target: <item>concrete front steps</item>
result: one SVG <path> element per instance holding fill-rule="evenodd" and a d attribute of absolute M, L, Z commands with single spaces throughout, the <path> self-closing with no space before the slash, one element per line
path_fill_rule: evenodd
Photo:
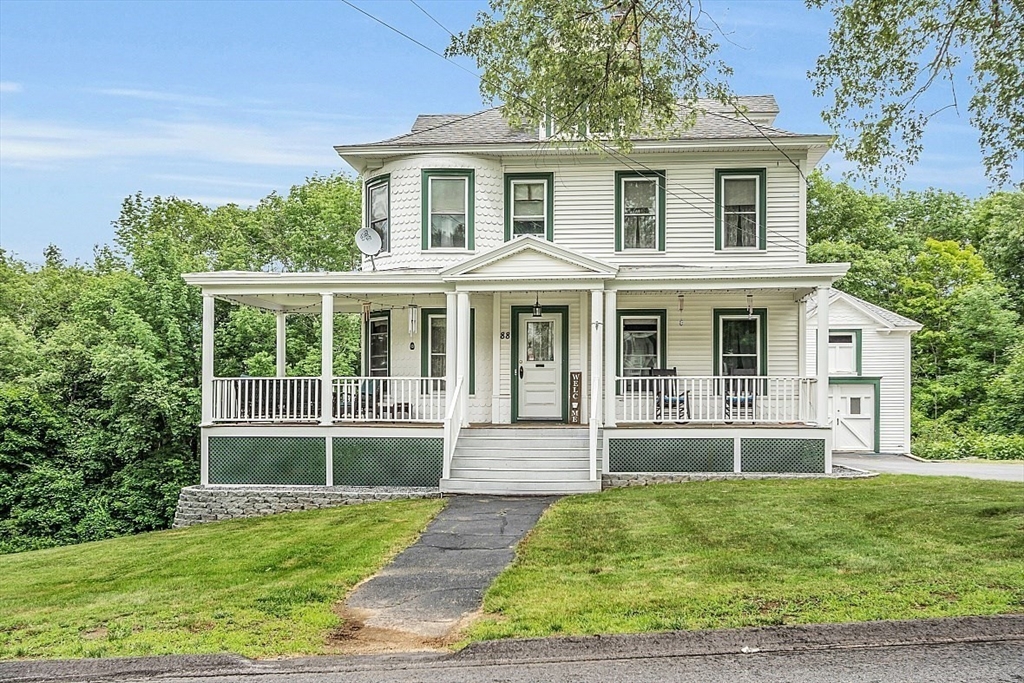
<path fill-rule="evenodd" d="M 601 480 L 590 481 L 589 434 L 587 427 L 534 427 L 480 428 L 468 427 L 461 431 L 451 465 L 450 477 L 439 482 L 442 493 L 509 495 L 537 495 L 582 493 L 601 491 Z"/>

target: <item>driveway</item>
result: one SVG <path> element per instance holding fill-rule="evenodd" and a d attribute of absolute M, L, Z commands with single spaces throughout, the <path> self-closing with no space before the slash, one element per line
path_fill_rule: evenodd
<path fill-rule="evenodd" d="M 832 456 L 835 464 L 884 473 L 944 476 L 956 476 L 972 478 L 1008 481 L 1024 483 L 1024 462 L 974 461 L 921 461 L 898 455 L 855 454 L 851 453 L 837 453 Z"/>

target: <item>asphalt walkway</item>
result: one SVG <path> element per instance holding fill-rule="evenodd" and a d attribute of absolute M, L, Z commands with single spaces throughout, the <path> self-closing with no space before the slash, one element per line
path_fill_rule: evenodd
<path fill-rule="evenodd" d="M 898 455 L 890 455 L 839 453 L 833 455 L 834 464 L 885 473 L 945 476 L 959 476 L 980 479 L 1002 480 L 1024 483 L 1024 463 L 1016 462 L 982 461 L 922 461 Z"/>
<path fill-rule="evenodd" d="M 379 573 L 356 588 L 345 603 L 346 618 L 356 619 L 367 627 L 411 634 L 425 638 L 443 638 L 467 615 L 480 608 L 483 594 L 499 573 L 512 561 L 516 544 L 536 523 L 543 512 L 557 497 L 452 496 L 445 508 L 429 525 L 418 541 L 401 553 Z"/>

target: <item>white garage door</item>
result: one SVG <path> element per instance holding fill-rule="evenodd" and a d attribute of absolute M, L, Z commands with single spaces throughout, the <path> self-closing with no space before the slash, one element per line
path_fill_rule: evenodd
<path fill-rule="evenodd" d="M 830 411 L 834 442 L 833 449 L 837 451 L 863 451 L 874 452 L 875 416 L 875 403 L 874 386 L 870 384 L 842 384 L 831 386 L 830 399 Z"/>

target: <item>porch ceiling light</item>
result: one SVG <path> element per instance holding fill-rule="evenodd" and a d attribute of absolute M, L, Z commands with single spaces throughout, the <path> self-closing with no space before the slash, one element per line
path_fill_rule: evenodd
<path fill-rule="evenodd" d="M 414 303 L 410 303 L 408 307 L 408 329 L 410 337 L 415 336 L 418 330 L 419 306 Z"/>
<path fill-rule="evenodd" d="M 532 317 L 536 318 L 540 318 L 542 315 L 542 308 L 539 302 L 539 293 L 537 293 L 535 303 L 533 307 L 533 312 Z"/>

